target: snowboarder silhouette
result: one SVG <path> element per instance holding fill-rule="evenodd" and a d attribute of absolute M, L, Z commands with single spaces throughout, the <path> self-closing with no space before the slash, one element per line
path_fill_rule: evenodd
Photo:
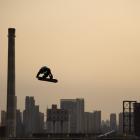
<path fill-rule="evenodd" d="M 38 80 L 47 81 L 56 83 L 57 82 L 59 81 L 57 79 L 53 79 L 53 76 L 51 72 L 50 68 L 46 67 L 48 66 L 45 66 L 41 67 L 41 68 L 37 74 L 36 77 Z"/>
<path fill-rule="evenodd" d="M 50 68 L 46 67 L 48 66 L 45 66 L 41 67 L 41 68 L 37 74 L 37 76 L 35 77 L 40 78 L 40 74 L 44 74 L 42 76 L 42 78 L 46 79 L 44 78 L 50 77 L 48 78 L 53 79 L 53 76 L 51 72 Z"/>

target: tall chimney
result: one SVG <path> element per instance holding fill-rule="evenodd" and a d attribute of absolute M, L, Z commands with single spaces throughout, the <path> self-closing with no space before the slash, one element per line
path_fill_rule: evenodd
<path fill-rule="evenodd" d="M 13 28 L 9 28 L 8 31 L 8 68 L 7 85 L 7 137 L 15 137 L 16 135 L 16 104 L 15 87 L 15 29 Z"/>

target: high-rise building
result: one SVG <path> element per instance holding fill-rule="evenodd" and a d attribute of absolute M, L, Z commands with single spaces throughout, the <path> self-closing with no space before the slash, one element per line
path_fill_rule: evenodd
<path fill-rule="evenodd" d="M 110 114 L 110 129 L 113 130 L 117 130 L 117 124 L 116 115 L 117 114 L 114 113 Z"/>
<path fill-rule="evenodd" d="M 68 110 L 69 114 L 69 121 L 70 125 L 69 129 L 69 133 L 84 133 L 84 99 L 80 99 L 79 98 L 75 99 L 61 99 L 60 104 L 61 109 L 63 109 Z"/>
<path fill-rule="evenodd" d="M 93 114 L 93 126 L 94 124 L 93 132 L 96 133 L 101 133 L 101 111 L 94 111 Z"/>
<path fill-rule="evenodd" d="M 101 132 L 104 134 L 110 131 L 110 121 L 108 120 L 102 120 L 101 125 Z"/>
<path fill-rule="evenodd" d="M 16 110 L 16 137 L 22 137 L 24 133 L 23 134 L 23 130 L 22 117 L 22 112 L 21 114 L 20 110 Z"/>
<path fill-rule="evenodd" d="M 34 127 L 34 133 L 42 133 L 44 130 L 44 113 L 39 112 L 39 106 L 37 105 L 35 105 L 34 112 L 33 121 L 34 119 L 33 129 Z"/>
<path fill-rule="evenodd" d="M 132 135 L 134 132 L 134 116 L 133 112 L 128 113 L 130 112 L 124 112 L 125 118 L 126 116 L 125 121 L 125 128 L 123 128 L 123 116 L 123 112 L 119 113 L 119 123 L 118 130 L 119 134 L 127 133 L 125 132 L 126 131 L 130 132 L 129 131 L 130 127 L 129 128 L 131 122 L 131 133 Z M 131 121 L 129 119 L 129 115 L 131 115 Z M 123 129 L 126 130 L 123 132 Z"/>
<path fill-rule="evenodd" d="M 34 119 L 34 114 L 35 102 L 33 97 L 26 96 L 25 103 L 25 110 L 23 112 L 23 123 L 25 136 L 30 136 L 33 132 L 34 128 L 33 124 L 34 126 L 34 121 L 33 117 Z"/>
<path fill-rule="evenodd" d="M 42 132 L 42 130 L 43 128 L 40 128 L 40 122 L 42 123 L 42 121 L 44 122 L 44 120 L 41 120 L 39 119 L 44 119 L 44 117 L 39 116 L 41 115 L 39 111 L 39 106 L 35 105 L 35 102 L 34 97 L 31 97 L 27 96 L 25 100 L 25 110 L 23 112 L 23 123 L 25 134 L 25 136 L 29 136 L 33 134 L 33 133 L 37 133 Z M 43 127 L 45 126 L 43 126 L 41 125 Z"/>
<path fill-rule="evenodd" d="M 94 126 L 93 119 L 93 113 L 89 112 L 85 112 L 84 115 L 84 133 L 88 134 L 89 133 L 93 133 L 93 126 L 94 128 L 93 124 Z"/>
<path fill-rule="evenodd" d="M 123 113 L 121 113 L 123 112 L 119 113 L 119 125 L 118 130 L 120 134 L 123 134 Z"/>
<path fill-rule="evenodd" d="M 9 28 L 8 31 L 8 68 L 7 85 L 7 115 L 6 119 L 7 117 L 6 125 L 7 133 L 7 137 L 15 137 L 16 135 L 16 104 L 15 87 L 15 29 L 13 28 Z"/>
<path fill-rule="evenodd" d="M 61 99 L 60 104 L 60 108 L 66 110 L 68 110 L 69 114 L 69 125 L 70 123 L 69 129 L 69 133 L 76 133 L 76 120 L 77 122 L 76 115 L 76 100 L 74 99 Z"/>
<path fill-rule="evenodd" d="M 77 116 L 76 114 L 77 118 L 77 122 L 76 120 L 77 124 L 77 133 L 84 133 L 84 99 L 78 99 L 80 98 L 76 99 L 76 107 L 77 111 L 76 109 Z"/>
<path fill-rule="evenodd" d="M 36 105 L 34 107 L 34 113 L 33 111 L 34 116 L 32 116 L 33 120 L 33 133 L 37 133 L 40 132 L 40 127 L 39 129 L 40 123 L 40 116 L 39 107 L 40 106 Z"/>
<path fill-rule="evenodd" d="M 6 111 L 2 110 L 1 113 L 1 126 L 6 126 Z"/>
<path fill-rule="evenodd" d="M 52 109 L 47 109 L 47 132 L 52 133 L 68 133 L 69 121 L 68 123 L 69 118 L 68 120 L 69 114 L 68 116 L 68 111 L 63 109 L 59 109 L 58 110 L 57 105 L 52 105 Z"/>
<path fill-rule="evenodd" d="M 44 118 L 44 113 L 39 112 L 39 131 L 40 133 L 44 132 L 45 128 L 43 127 L 45 127 Z"/>

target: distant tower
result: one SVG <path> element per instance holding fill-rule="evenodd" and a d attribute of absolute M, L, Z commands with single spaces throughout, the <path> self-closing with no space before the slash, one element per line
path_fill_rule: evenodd
<path fill-rule="evenodd" d="M 111 113 L 110 116 L 110 129 L 113 130 L 117 130 L 117 125 L 116 114 L 115 113 Z"/>
<path fill-rule="evenodd" d="M 101 133 L 101 111 L 94 111 L 93 114 L 93 124 L 94 128 L 93 129 L 94 133 L 98 134 Z"/>
<path fill-rule="evenodd" d="M 7 85 L 7 137 L 15 137 L 16 135 L 16 104 L 15 87 L 15 29 L 13 28 L 9 28 L 8 31 L 8 68 Z"/>

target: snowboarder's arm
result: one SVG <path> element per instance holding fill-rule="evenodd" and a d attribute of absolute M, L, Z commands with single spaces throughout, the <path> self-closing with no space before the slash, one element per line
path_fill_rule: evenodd
<path fill-rule="evenodd" d="M 39 78 L 40 72 L 41 71 L 39 71 L 36 76 L 36 78 Z"/>

